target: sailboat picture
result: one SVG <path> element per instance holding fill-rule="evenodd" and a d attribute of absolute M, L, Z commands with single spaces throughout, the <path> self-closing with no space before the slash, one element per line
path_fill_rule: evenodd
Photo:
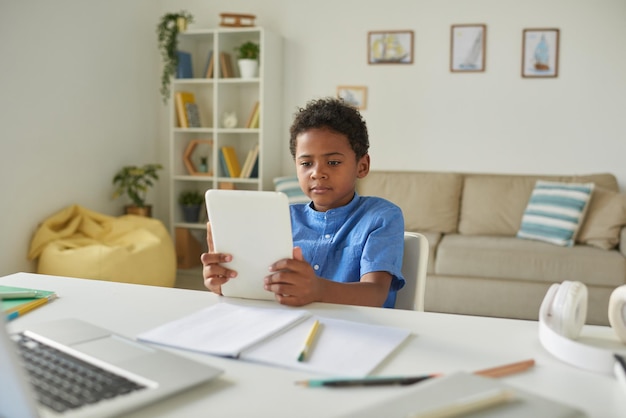
<path fill-rule="evenodd" d="M 557 77 L 558 73 L 559 32 L 559 29 L 524 29 L 523 35 L 522 77 Z"/>
<path fill-rule="evenodd" d="M 372 31 L 368 33 L 368 64 L 409 64 L 413 63 L 413 31 Z"/>
<path fill-rule="evenodd" d="M 485 65 L 486 25 L 482 24 L 476 25 L 453 25 L 451 29 L 451 72 L 480 72 L 485 70 Z"/>

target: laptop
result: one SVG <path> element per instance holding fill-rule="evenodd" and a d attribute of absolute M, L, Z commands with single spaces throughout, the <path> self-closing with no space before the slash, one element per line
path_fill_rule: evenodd
<path fill-rule="evenodd" d="M 212 238 L 216 252 L 233 254 L 233 260 L 227 264 L 230 269 L 237 271 L 238 276 L 221 286 L 223 296 L 254 299 L 275 300 L 274 293 L 264 289 L 263 278 L 269 273 L 268 268 L 272 263 L 284 258 L 291 258 L 293 254 L 293 242 L 288 198 L 284 193 L 268 191 L 232 190 L 210 189 L 205 194 L 208 217 L 211 224 Z"/>
<path fill-rule="evenodd" d="M 8 335 L 3 319 L 0 320 L 0 418 L 93 417 L 106 417 L 118 415 L 156 401 L 180 391 L 214 379 L 221 374 L 222 370 L 194 360 L 132 340 L 78 319 L 64 319 L 42 323 L 29 327 L 23 332 Z M 34 375 L 41 376 L 35 380 Z"/>

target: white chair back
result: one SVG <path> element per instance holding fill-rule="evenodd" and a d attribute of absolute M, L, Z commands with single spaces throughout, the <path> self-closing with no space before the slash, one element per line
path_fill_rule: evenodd
<path fill-rule="evenodd" d="M 395 308 L 409 310 L 424 311 L 424 303 L 426 275 L 429 255 L 429 249 L 428 242 L 425 236 L 419 233 L 411 232 L 404 232 L 404 251 L 402 269 L 402 273 L 406 281 L 405 286 L 398 292 L 396 301 Z"/>

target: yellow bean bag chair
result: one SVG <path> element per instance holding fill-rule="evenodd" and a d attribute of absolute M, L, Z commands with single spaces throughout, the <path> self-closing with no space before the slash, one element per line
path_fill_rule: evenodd
<path fill-rule="evenodd" d="M 163 224 L 156 219 L 133 215 L 112 217 L 89 210 L 74 204 L 54 214 L 41 224 L 31 240 L 28 258 L 32 260 L 39 258 L 37 272 L 43 274 L 161 286 L 173 287 L 176 279 L 176 256 L 172 240 Z"/>

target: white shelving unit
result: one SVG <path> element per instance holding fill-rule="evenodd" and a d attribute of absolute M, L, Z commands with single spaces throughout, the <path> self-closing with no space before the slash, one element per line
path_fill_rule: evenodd
<path fill-rule="evenodd" d="M 264 28 L 252 27 L 248 28 L 224 28 L 201 30 L 192 30 L 179 34 L 179 50 L 191 53 L 192 59 L 193 78 L 173 79 L 170 100 L 170 164 L 171 170 L 170 224 L 173 237 L 177 228 L 186 228 L 198 236 L 205 235 L 206 226 L 203 221 L 196 223 L 185 223 L 178 199 L 183 190 L 197 190 L 203 194 L 207 189 L 218 188 L 225 183 L 231 183 L 236 189 L 253 190 L 269 190 L 273 188 L 272 179 L 279 175 L 280 168 L 276 157 L 280 155 L 281 139 L 285 134 L 281 123 L 282 81 L 282 39 Z M 239 162 L 243 166 L 248 152 L 258 143 L 259 147 L 258 178 L 230 178 L 220 169 L 219 152 L 222 146 L 231 146 L 235 148 Z M 260 45 L 259 74 L 257 78 L 243 79 L 239 76 L 235 48 L 246 41 L 254 41 Z M 201 128 L 179 128 L 176 114 L 175 93 L 180 91 L 192 92 L 199 109 Z M 220 51 L 230 54 L 233 73 L 233 78 L 223 78 L 220 63 Z M 257 101 L 260 107 L 259 128 L 253 129 L 246 128 L 246 123 Z M 238 120 L 235 128 L 225 128 L 222 123 L 224 112 L 235 112 Z M 189 157 L 195 170 L 190 172 L 184 162 L 184 154 L 194 140 L 196 145 Z M 210 79 L 204 76 L 210 50 L 214 58 L 213 75 Z M 200 157 L 208 157 L 208 173 L 199 173 Z"/>

